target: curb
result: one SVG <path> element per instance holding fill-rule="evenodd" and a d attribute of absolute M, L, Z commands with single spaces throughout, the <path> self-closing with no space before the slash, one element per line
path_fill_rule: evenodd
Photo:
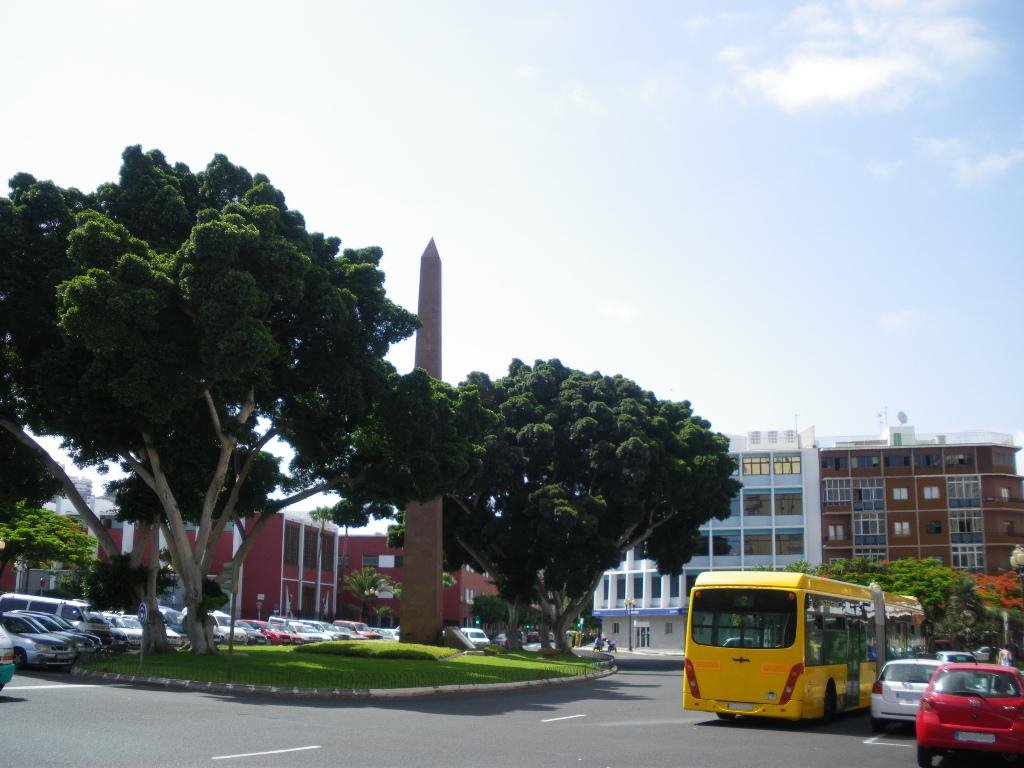
<path fill-rule="evenodd" d="M 538 687 L 560 686 L 577 682 L 600 679 L 615 673 L 617 669 L 611 661 L 602 662 L 603 669 L 584 675 L 507 683 L 438 686 L 415 688 L 353 689 L 323 688 L 306 688 L 206 682 L 160 677 L 104 672 L 93 672 L 74 666 L 71 671 L 72 675 L 115 683 L 175 690 L 313 700 L 380 700 L 430 697 L 437 695 L 447 695 L 512 691 Z"/>

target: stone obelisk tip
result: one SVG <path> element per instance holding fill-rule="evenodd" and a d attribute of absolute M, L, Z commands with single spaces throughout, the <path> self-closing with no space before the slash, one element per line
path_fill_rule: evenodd
<path fill-rule="evenodd" d="M 442 379 L 441 337 L 442 311 L 442 285 L 441 262 L 434 240 L 431 238 L 425 249 L 421 258 L 419 292 L 417 313 L 422 326 L 416 333 L 415 366 L 423 369 L 436 379 Z"/>

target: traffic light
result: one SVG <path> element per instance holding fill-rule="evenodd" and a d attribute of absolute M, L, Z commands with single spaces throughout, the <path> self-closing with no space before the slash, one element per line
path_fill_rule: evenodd
<path fill-rule="evenodd" d="M 480 618 L 478 617 L 477 616 L 474 620 L 475 627 L 476 626 L 480 626 L 481 622 Z"/>

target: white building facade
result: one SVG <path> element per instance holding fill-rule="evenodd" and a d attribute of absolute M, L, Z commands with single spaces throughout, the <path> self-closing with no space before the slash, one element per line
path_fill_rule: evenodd
<path fill-rule="evenodd" d="M 687 596 L 698 573 L 708 570 L 780 569 L 794 562 L 821 563 L 821 524 L 818 461 L 813 428 L 798 433 L 794 430 L 753 431 L 742 436 L 730 436 L 730 453 L 739 464 L 735 478 L 743 483 L 740 492 L 732 501 L 726 520 L 712 520 L 700 527 L 700 552 L 685 565 L 682 575 L 659 575 L 655 561 L 646 559 L 642 546 L 628 552 L 618 567 L 605 573 L 594 595 L 593 616 L 601 621 L 604 638 L 615 640 L 619 648 L 683 649 L 685 642 Z"/>

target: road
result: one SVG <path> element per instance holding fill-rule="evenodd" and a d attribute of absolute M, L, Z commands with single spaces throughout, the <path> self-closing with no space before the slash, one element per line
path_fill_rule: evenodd
<path fill-rule="evenodd" d="M 915 765 L 913 731 L 899 728 L 877 737 L 870 733 L 866 714 L 844 716 L 829 724 L 789 724 L 753 720 L 725 722 L 680 709 L 680 659 L 619 653 L 619 673 L 596 681 L 488 695 L 463 695 L 381 701 L 313 702 L 137 688 L 50 673 L 22 672 L 0 694 L 3 733 L 0 764 L 6 768 L 50 768 L 100 766 L 259 768 L 279 766 L 366 768 L 542 768 L 546 767 L 613 768 L 874 768 Z"/>

